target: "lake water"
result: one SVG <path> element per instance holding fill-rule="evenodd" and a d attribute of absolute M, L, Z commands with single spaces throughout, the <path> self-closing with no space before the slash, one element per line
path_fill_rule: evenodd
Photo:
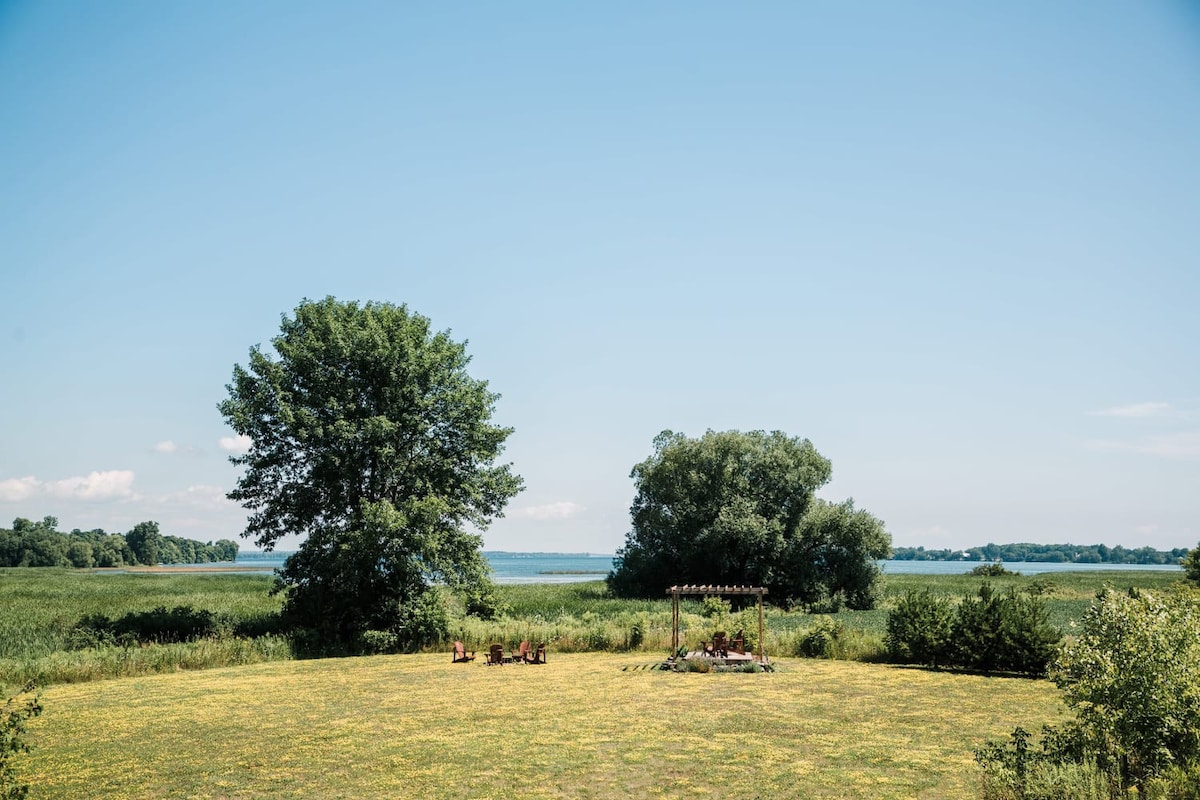
<path fill-rule="evenodd" d="M 494 572 L 493 579 L 498 583 L 563 583 L 603 579 L 613 567 L 613 555 L 546 553 L 525 553 L 485 551 L 485 555 Z M 289 552 L 240 552 L 235 565 L 258 569 L 281 567 Z"/>
<path fill-rule="evenodd" d="M 592 554 L 528 553 L 485 551 L 484 555 L 492 566 L 496 583 L 563 583 L 603 579 L 613 566 L 613 556 Z M 1095 564 L 1039 562 L 1007 562 L 1003 565 L 1011 571 L 1032 575 L 1050 572 L 1114 570 L 1162 571 L 1183 571 L 1177 565 Z M 968 561 L 907 561 L 889 560 L 880 562 L 885 574 L 966 574 L 981 563 Z M 280 567 L 289 553 L 279 552 L 267 553 L 241 552 L 235 564 L 250 567 Z"/>

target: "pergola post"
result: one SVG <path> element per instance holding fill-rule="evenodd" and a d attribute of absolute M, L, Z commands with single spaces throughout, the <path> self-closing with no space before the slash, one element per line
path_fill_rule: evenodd
<path fill-rule="evenodd" d="M 760 659 L 760 663 L 765 663 L 766 661 L 763 605 L 763 595 L 765 590 L 759 589 L 757 595 L 759 627 L 759 636 L 758 640 L 759 644 Z"/>
<path fill-rule="evenodd" d="M 679 625 L 680 603 L 680 595 L 677 587 L 672 587 L 673 606 L 672 615 L 673 634 L 672 641 L 672 657 L 678 653 L 680 645 L 679 642 Z"/>

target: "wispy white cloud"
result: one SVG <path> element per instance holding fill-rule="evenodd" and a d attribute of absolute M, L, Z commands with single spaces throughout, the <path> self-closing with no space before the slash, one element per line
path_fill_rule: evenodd
<path fill-rule="evenodd" d="M 132 470 L 111 470 L 102 472 L 94 471 L 85 476 L 72 477 L 46 483 L 43 488 L 47 494 L 55 498 L 101 501 L 132 499 L 136 497 L 132 487 L 135 475 Z"/>
<path fill-rule="evenodd" d="M 0 501 L 16 503 L 21 502 L 37 494 L 42 488 L 43 483 L 33 476 L 0 480 Z"/>
<path fill-rule="evenodd" d="M 1144 402 L 1126 406 L 1122 406 L 1089 412 L 1090 415 L 1097 416 L 1128 418 L 1149 418 L 1163 415 L 1171 410 L 1171 404 L 1163 402 Z"/>
<path fill-rule="evenodd" d="M 129 470 L 112 470 L 108 471 L 94 471 L 85 476 L 75 476 L 53 481 L 43 481 L 33 476 L 28 476 L 0 481 L 0 501 L 13 503 L 25 501 L 35 497 L 42 496 L 65 500 L 79 500 L 93 502 L 136 500 L 138 496 L 133 488 L 135 473 Z"/>
<path fill-rule="evenodd" d="M 537 520 L 552 520 L 565 519 L 576 515 L 586 509 L 582 505 L 568 501 L 563 501 L 549 504 L 519 508 L 512 511 L 508 516 L 519 517 Z"/>
<path fill-rule="evenodd" d="M 218 441 L 218 445 L 223 451 L 234 454 L 240 455 L 248 452 L 252 445 L 252 439 L 244 435 L 221 437 Z"/>
<path fill-rule="evenodd" d="M 1200 432 L 1180 432 L 1176 433 L 1149 436 L 1127 441 L 1101 440 L 1093 440 L 1088 442 L 1089 449 L 1102 452 L 1116 452 L 1135 453 L 1170 458 L 1180 458 L 1187 459 L 1200 457 Z"/>
<path fill-rule="evenodd" d="M 158 442 L 151 448 L 154 453 L 169 455 L 195 456 L 202 454 L 200 449 L 190 445 L 182 445 L 170 439 Z"/>

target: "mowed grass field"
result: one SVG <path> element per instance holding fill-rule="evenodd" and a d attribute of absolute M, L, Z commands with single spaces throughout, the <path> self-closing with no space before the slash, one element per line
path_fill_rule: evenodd
<path fill-rule="evenodd" d="M 451 664 L 448 654 L 425 654 L 283 662 L 47 687 L 44 691 L 45 713 L 29 726 L 35 750 L 15 763 L 33 798 L 627 798 L 634 797 L 747 798 L 961 798 L 977 796 L 978 773 L 971 750 L 986 740 L 1005 737 L 1016 724 L 1033 730 L 1063 716 L 1057 690 L 1046 681 L 953 674 L 856 662 L 780 659 L 778 672 L 759 674 L 681 674 L 645 669 L 654 659 L 649 653 L 552 655 L 546 666 Z"/>

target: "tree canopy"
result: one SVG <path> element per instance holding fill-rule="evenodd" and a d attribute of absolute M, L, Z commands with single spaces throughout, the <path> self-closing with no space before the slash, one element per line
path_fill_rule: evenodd
<path fill-rule="evenodd" d="M 235 560 L 238 552 L 238 543 L 225 539 L 206 543 L 174 536 L 160 534 L 158 523 L 153 521 L 139 523 L 126 534 L 109 534 L 99 528 L 86 531 L 75 529 L 68 533 L 57 531 L 58 519 L 47 515 L 39 523 L 19 517 L 13 521 L 11 530 L 0 528 L 0 567 L 118 567 L 139 565 L 204 563 Z"/>
<path fill-rule="evenodd" d="M 1197 584 L 1200 584 L 1200 544 L 1197 547 L 1187 552 L 1180 562 L 1186 573 L 1187 579 Z"/>
<path fill-rule="evenodd" d="M 400 304 L 342 302 L 331 298 L 302 302 L 291 317 L 283 315 L 280 334 L 271 341 L 277 358 L 254 346 L 247 367 L 235 365 L 228 398 L 218 406 L 231 428 L 252 442 L 248 452 L 230 459 L 246 469 L 229 496 L 252 512 L 244 535 L 269 551 L 287 533 L 307 536 L 279 572 L 279 587 L 286 590 L 284 616 L 297 625 L 316 630 L 324 637 L 347 641 L 366 630 L 387 630 L 413 643 L 437 632 L 444 619 L 430 591 L 436 583 L 480 589 L 488 573 L 480 533 L 498 515 L 523 484 L 508 465 L 495 464 L 512 429 L 491 424 L 497 395 L 467 373 L 466 345 L 452 340 L 448 332 L 431 332 L 430 321 Z"/>
<path fill-rule="evenodd" d="M 807 439 L 792 438 L 781 432 L 709 431 L 697 440 L 666 430 L 654 440 L 655 453 L 631 470 L 637 492 L 631 508 L 632 526 L 607 582 L 614 593 L 625 596 L 657 596 L 673 583 L 726 584 L 765 585 L 776 602 L 819 607 L 872 607 L 878 570 L 874 560 L 888 557 L 891 542 L 881 521 L 854 506 L 852 499 L 836 504 L 815 498 L 815 492 L 831 479 L 831 465 Z"/>

